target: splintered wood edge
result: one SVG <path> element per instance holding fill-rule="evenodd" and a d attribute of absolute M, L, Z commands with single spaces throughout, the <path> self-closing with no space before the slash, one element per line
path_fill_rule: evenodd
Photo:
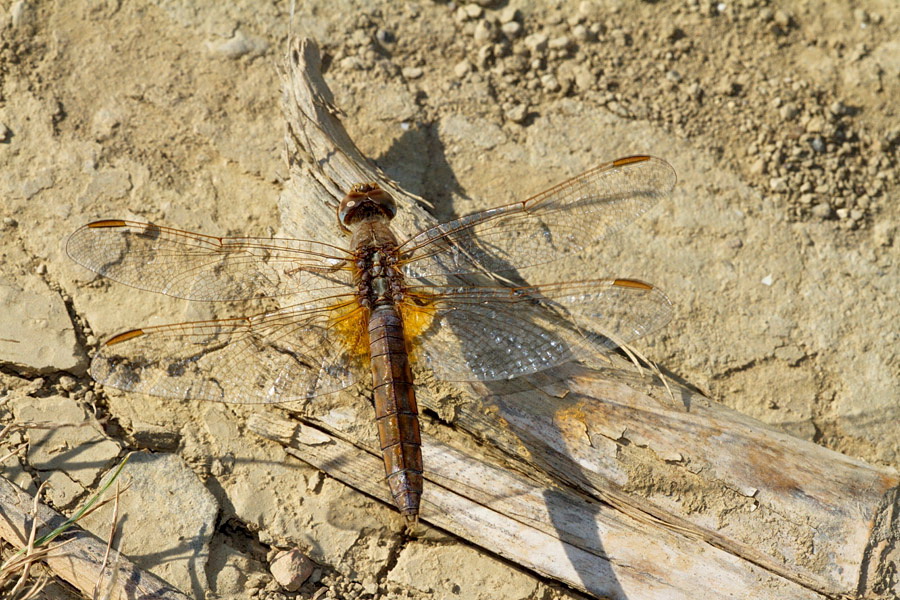
<path fill-rule="evenodd" d="M 289 168 L 290 180 L 283 193 L 295 199 L 294 206 L 309 202 L 311 198 L 330 196 L 336 204 L 353 184 L 375 181 L 390 193 L 402 208 L 404 217 L 416 219 L 417 230 L 435 224 L 434 219 L 420 207 L 429 204 L 426 200 L 403 189 L 375 164 L 364 156 L 347 132 L 340 119 L 340 110 L 334 106 L 333 94 L 322 76 L 320 54 L 317 45 L 311 39 L 302 38 L 290 41 L 282 78 L 284 91 L 282 103 L 286 121 L 285 142 L 285 153 Z M 321 218 L 317 231 L 321 234 L 321 227 L 336 227 L 333 214 Z M 297 232 L 285 231 L 292 236 Z"/>

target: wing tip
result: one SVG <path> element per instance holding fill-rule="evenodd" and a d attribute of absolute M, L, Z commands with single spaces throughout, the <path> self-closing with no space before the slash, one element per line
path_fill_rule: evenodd
<path fill-rule="evenodd" d="M 667 168 L 670 172 L 671 181 L 666 184 L 666 193 L 670 192 L 678 180 L 677 173 L 670 163 L 663 159 L 649 155 L 634 155 L 617 159 L 611 162 L 611 166 L 617 168 L 647 162 L 651 162 Z"/>

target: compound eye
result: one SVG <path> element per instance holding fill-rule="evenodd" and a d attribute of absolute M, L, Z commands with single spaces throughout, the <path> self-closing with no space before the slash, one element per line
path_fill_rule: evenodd
<path fill-rule="evenodd" d="M 391 195 L 374 183 L 354 185 L 338 206 L 338 215 L 339 224 L 344 231 L 349 231 L 348 227 L 356 222 L 379 215 L 390 220 L 395 216 L 397 209 L 396 205 Z"/>
<path fill-rule="evenodd" d="M 397 206 L 391 194 L 379 188 L 378 190 L 371 193 L 370 198 L 377 204 L 388 219 L 392 219 L 397 213 Z"/>

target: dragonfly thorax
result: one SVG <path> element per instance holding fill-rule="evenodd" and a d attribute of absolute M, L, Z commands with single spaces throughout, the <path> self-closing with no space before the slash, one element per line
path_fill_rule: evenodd
<path fill-rule="evenodd" d="M 368 248 L 356 262 L 356 278 L 359 300 L 360 304 L 371 309 L 379 306 L 395 304 L 401 300 L 403 287 L 402 275 L 395 267 L 395 261 L 391 252 L 375 248 Z"/>

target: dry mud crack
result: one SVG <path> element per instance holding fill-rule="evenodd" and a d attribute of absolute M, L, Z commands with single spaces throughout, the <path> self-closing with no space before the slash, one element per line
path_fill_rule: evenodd
<path fill-rule="evenodd" d="M 295 32 L 318 39 L 342 120 L 363 151 L 403 187 L 428 199 L 428 210 L 440 220 L 527 196 L 603 161 L 630 154 L 651 153 L 671 161 L 680 178 L 674 194 L 650 214 L 604 244 L 597 275 L 641 278 L 667 291 L 677 311 L 670 327 L 642 343 L 640 350 L 712 397 L 794 435 L 874 464 L 896 468 L 900 458 L 898 206 L 900 15 L 893 0 L 846 3 L 679 0 L 655 2 L 340 2 L 302 2 L 294 19 Z M 31 431 L 0 441 L 4 447 L 28 446 L 4 464 L 3 475 L 33 492 L 42 480 L 56 482 L 48 501 L 61 511 L 70 509 L 125 449 L 152 450 L 157 458 L 139 464 L 149 487 L 179 495 L 180 520 L 163 536 L 146 527 L 125 532 L 123 549 L 193 596 L 293 598 L 274 583 L 268 569 L 272 548 L 297 544 L 319 564 L 299 598 L 578 598 L 581 594 L 532 575 L 441 533 L 429 530 L 423 543 L 398 545 L 394 510 L 347 488 L 287 455 L 282 447 L 254 436 L 242 425 L 250 407 L 177 403 L 105 390 L 89 381 L 85 358 L 100 339 L 140 325 L 210 318 L 214 310 L 96 280 L 64 255 L 64 240 L 79 225 L 100 218 L 133 218 L 216 235 L 268 235 L 280 229 L 277 199 L 286 176 L 279 75 L 290 23 L 289 3 L 49 3 L 18 0 L 0 3 L 0 377 L 0 415 L 5 423 L 53 410 L 56 417 L 94 419 L 90 428 L 63 428 L 54 438 Z"/>

